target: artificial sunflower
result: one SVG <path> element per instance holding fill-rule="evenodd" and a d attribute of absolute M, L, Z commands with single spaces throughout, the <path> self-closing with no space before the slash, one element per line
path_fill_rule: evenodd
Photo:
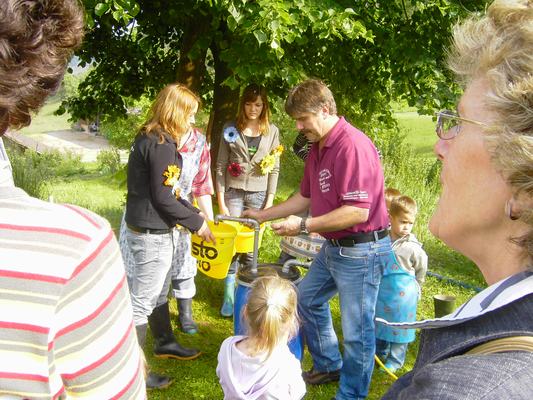
<path fill-rule="evenodd" d="M 167 178 L 166 179 L 163 183 L 167 186 L 174 187 L 174 186 L 178 181 L 181 173 L 181 169 L 176 165 L 169 165 L 167 169 L 163 174 L 163 176 Z"/>

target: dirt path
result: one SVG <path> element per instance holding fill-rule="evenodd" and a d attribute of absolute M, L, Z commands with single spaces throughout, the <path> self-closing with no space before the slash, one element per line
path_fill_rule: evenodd
<path fill-rule="evenodd" d="M 15 142 L 25 147 L 30 148 L 38 152 L 44 152 L 54 150 L 58 150 L 61 152 L 71 152 L 80 155 L 83 162 L 92 162 L 96 161 L 97 154 L 102 150 L 108 150 L 112 148 L 108 141 L 104 137 L 73 130 L 62 130 L 60 131 L 52 131 L 31 137 L 22 134 L 18 132 L 7 132 L 6 136 Z M 121 150 L 121 161 L 127 162 L 127 152 Z"/>

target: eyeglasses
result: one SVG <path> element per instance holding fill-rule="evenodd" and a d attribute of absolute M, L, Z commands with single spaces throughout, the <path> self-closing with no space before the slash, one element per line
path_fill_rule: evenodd
<path fill-rule="evenodd" d="M 444 140 L 448 140 L 452 139 L 458 135 L 460 131 L 461 127 L 461 122 L 465 122 L 475 124 L 481 126 L 487 126 L 485 123 L 461 117 L 452 111 L 448 110 L 444 110 L 436 113 L 437 117 L 436 130 L 438 137 Z"/>

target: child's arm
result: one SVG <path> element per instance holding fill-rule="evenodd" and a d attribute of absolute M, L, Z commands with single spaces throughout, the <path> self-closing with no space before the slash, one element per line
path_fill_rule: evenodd
<path fill-rule="evenodd" d="M 216 168 L 216 188 L 217 200 L 219 207 L 219 213 L 223 215 L 229 215 L 229 210 L 226 205 L 224 197 L 225 189 L 225 179 L 229 156 L 227 143 L 224 139 L 223 135 L 221 135 L 217 159 Z"/>
<path fill-rule="evenodd" d="M 213 221 L 214 219 L 212 205 L 212 199 L 211 195 L 207 194 L 208 195 L 203 195 L 195 198 L 198 204 L 198 206 L 201 211 L 209 220 Z"/>
<path fill-rule="evenodd" d="M 428 266 L 428 257 L 424 250 L 421 247 L 420 250 L 413 254 L 413 266 L 415 273 L 416 279 L 420 286 L 424 284 Z"/>
<path fill-rule="evenodd" d="M 269 208 L 273 205 L 274 197 L 276 192 L 279 174 L 280 162 L 280 157 L 277 157 L 273 170 L 269 173 L 267 187 L 267 195 L 264 209 L 265 208 Z M 274 125 L 272 125 L 272 130 L 273 138 L 271 151 L 279 146 L 279 129 Z"/>

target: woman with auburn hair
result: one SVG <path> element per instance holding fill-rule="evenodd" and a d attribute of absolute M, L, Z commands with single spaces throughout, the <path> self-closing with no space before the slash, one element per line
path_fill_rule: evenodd
<path fill-rule="evenodd" d="M 191 121 L 186 121 L 186 114 L 197 108 L 200 103 L 200 98 L 186 87 L 181 85 L 175 85 L 174 89 L 168 91 L 168 101 L 161 102 L 154 112 L 155 116 L 147 125 L 157 124 L 157 120 L 164 120 L 163 115 L 171 115 L 175 104 L 181 112 L 175 116 L 176 121 L 168 121 L 164 123 L 170 124 L 169 129 L 180 130 L 176 133 L 181 136 L 177 147 L 182 159 L 181 173 L 173 188 L 174 192 L 178 192 L 182 198 L 190 203 L 196 202 L 203 215 L 209 219 L 213 219 L 212 201 L 213 187 L 211 176 L 211 158 L 208 144 L 205 136 L 197 129 L 193 127 L 194 122 L 194 114 Z M 194 334 L 198 331 L 198 326 L 193 319 L 192 300 L 196 293 L 195 278 L 197 270 L 197 261 L 191 254 L 191 236 L 188 230 L 177 225 L 174 231 L 173 239 L 175 250 L 172 262 L 172 273 L 171 282 L 173 294 L 177 302 L 179 328 L 185 333 Z M 120 241 L 122 254 L 129 277 L 135 264 L 125 238 L 126 224 L 123 217 L 120 229 Z M 183 134 L 183 127 L 188 128 Z"/>
<path fill-rule="evenodd" d="M 196 233 L 205 241 L 214 242 L 214 238 L 199 210 L 182 197 L 178 186 L 183 166 L 183 158 L 178 151 L 186 141 L 198 108 L 198 97 L 184 86 L 179 84 L 172 84 L 165 87 L 158 95 L 151 108 L 148 120 L 141 128 L 132 145 L 128 163 L 125 242 L 131 254 L 132 262 L 128 272 L 128 280 L 133 307 L 134 321 L 140 346 L 144 345 L 148 323 L 154 338 L 154 353 L 158 358 L 193 359 L 199 356 L 200 352 L 195 349 L 184 348 L 177 343 L 171 327 L 167 297 L 171 279 L 171 268 L 176 244 L 175 239 L 177 225 Z M 147 387 L 162 388 L 171 384 L 170 378 L 150 373 L 147 378 Z"/>
<path fill-rule="evenodd" d="M 216 189 L 220 214 L 239 217 L 244 209 L 251 208 L 261 209 L 272 207 L 277 185 L 279 170 L 279 159 L 283 149 L 279 143 L 279 130 L 275 125 L 270 123 L 270 111 L 266 89 L 256 84 L 250 84 L 243 91 L 240 100 L 236 121 L 232 121 L 225 124 L 221 136 L 216 167 Z M 240 261 L 243 265 L 250 266 L 252 258 L 248 253 L 234 257 L 225 282 L 224 300 L 221 309 L 221 316 L 232 317 L 233 311 L 235 274 Z"/>
<path fill-rule="evenodd" d="M 533 2 L 529 0 L 496 0 L 488 7 L 486 15 L 472 17 L 455 28 L 453 47 L 449 54 L 449 66 L 466 86 L 455 113 L 447 110 L 438 113 L 436 132 L 439 138 L 435 146 L 435 153 L 442 163 L 441 181 L 443 187 L 439 202 L 429 224 L 430 231 L 449 246 L 471 259 L 480 270 L 489 286 L 451 314 L 442 318 L 402 325 L 407 327 L 434 328 L 423 330 L 415 368 L 395 382 L 383 399 L 533 399 L 533 355 L 531 344 L 533 337 L 533 51 Z"/>

